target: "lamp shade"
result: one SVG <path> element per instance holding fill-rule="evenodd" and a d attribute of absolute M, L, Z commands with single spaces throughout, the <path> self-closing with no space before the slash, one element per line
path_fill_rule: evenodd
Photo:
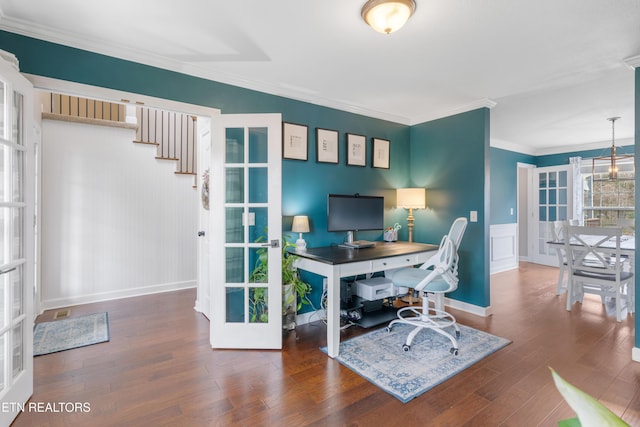
<path fill-rule="evenodd" d="M 400 208 L 425 209 L 426 205 L 426 190 L 423 188 L 404 188 L 400 189 L 397 189 L 397 207 Z"/>
<path fill-rule="evenodd" d="M 292 232 L 305 233 L 309 232 L 309 224 L 308 217 L 306 216 L 294 216 L 293 221 L 292 228 Z"/>
<path fill-rule="evenodd" d="M 412 15 L 415 12 L 416 4 L 414 0 L 368 0 L 362 8 L 361 14 L 364 21 L 376 31 L 382 33 L 389 34 L 396 31 L 402 27 Z"/>

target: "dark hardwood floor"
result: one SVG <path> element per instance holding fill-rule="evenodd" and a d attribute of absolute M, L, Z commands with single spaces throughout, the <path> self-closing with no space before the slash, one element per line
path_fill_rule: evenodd
<path fill-rule="evenodd" d="M 212 350 L 208 343 L 209 321 L 193 310 L 195 289 L 71 307 L 71 317 L 107 310 L 110 322 L 110 342 L 35 358 L 34 402 L 89 402 L 90 413 L 21 413 L 13 426 L 197 426 L 220 425 L 263 426 L 396 426 L 405 425 L 452 426 L 557 426 L 557 421 L 574 415 L 553 386 L 549 367 L 599 399 L 631 425 L 640 425 L 640 363 L 630 361 L 634 340 L 633 317 L 618 324 L 613 317 L 607 317 L 598 299 L 590 298 L 569 313 L 564 308 L 566 296 L 555 296 L 557 269 L 522 263 L 520 269 L 492 275 L 491 298 L 494 315 L 484 318 L 451 309 L 459 322 L 510 339 L 513 343 L 405 405 L 325 355 L 318 347 L 325 345 L 326 328 L 321 322 L 302 326 L 285 337 L 284 351 Z M 349 328 L 342 333 L 342 340 L 363 332 L 360 328 Z M 37 321 L 50 320 L 54 313 L 46 312 Z"/>

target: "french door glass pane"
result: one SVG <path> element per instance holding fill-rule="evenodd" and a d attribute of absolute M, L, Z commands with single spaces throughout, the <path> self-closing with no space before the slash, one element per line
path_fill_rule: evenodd
<path fill-rule="evenodd" d="M 225 209 L 226 221 L 226 243 L 242 243 L 244 238 L 243 217 L 243 208 L 230 207 Z"/>
<path fill-rule="evenodd" d="M 266 203 L 268 199 L 267 186 L 268 182 L 267 175 L 267 168 L 249 168 L 249 203 Z"/>
<path fill-rule="evenodd" d="M 23 145 L 23 101 L 23 95 L 17 92 L 14 92 L 13 106 L 12 119 L 12 142 L 13 142 L 19 145 Z"/>
<path fill-rule="evenodd" d="M 227 128 L 226 131 L 226 138 L 225 163 L 244 163 L 244 128 Z"/>
<path fill-rule="evenodd" d="M 268 287 L 249 287 L 249 319 L 250 323 L 268 323 Z"/>
<path fill-rule="evenodd" d="M 226 289 L 226 322 L 235 323 L 244 323 L 245 316 L 243 306 L 244 308 L 244 293 L 245 289 L 240 287 L 230 287 Z"/>
<path fill-rule="evenodd" d="M 268 159 L 268 129 L 260 127 L 261 128 L 249 128 L 249 163 L 267 163 Z"/>
<path fill-rule="evenodd" d="M 22 189 L 23 175 L 24 165 L 24 155 L 23 151 L 18 150 L 14 150 L 13 155 L 11 182 L 12 182 L 12 201 L 16 202 L 20 202 L 23 198 Z"/>
<path fill-rule="evenodd" d="M 254 242 L 258 241 L 258 239 L 262 238 L 262 240 L 266 241 L 266 236 L 268 221 L 268 208 L 257 208 L 250 208 L 249 211 L 252 216 L 254 224 L 253 226 L 249 227 L 249 241 Z"/>
<path fill-rule="evenodd" d="M 20 321 L 13 329 L 13 338 L 12 343 L 13 369 L 12 371 L 14 379 L 23 369 L 23 347 L 24 349 L 23 340 L 23 321 Z"/>
<path fill-rule="evenodd" d="M 244 168 L 228 168 L 226 171 L 226 184 L 225 188 L 226 192 L 225 203 L 242 203 L 244 200 Z"/>
<path fill-rule="evenodd" d="M 226 255 L 225 259 L 226 263 L 226 283 L 244 283 L 244 249 L 242 248 L 230 247 L 232 248 L 226 248 Z"/>
<path fill-rule="evenodd" d="M 24 313 L 23 298 L 23 280 L 22 273 L 23 265 L 20 265 L 13 271 L 4 275 L 10 277 L 11 285 L 13 289 L 13 305 L 12 312 L 13 318 L 17 318 Z"/>

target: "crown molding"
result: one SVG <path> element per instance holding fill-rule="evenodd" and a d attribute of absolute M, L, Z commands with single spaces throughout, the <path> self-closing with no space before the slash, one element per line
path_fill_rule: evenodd
<path fill-rule="evenodd" d="M 70 32 L 54 31 L 47 27 L 36 25 L 4 16 L 0 10 L 0 29 L 25 36 L 45 41 L 138 63 L 193 76 L 221 83 L 308 103 L 406 125 L 410 125 L 410 118 L 373 110 L 343 102 L 327 99 L 302 89 L 280 84 L 276 85 L 237 77 L 226 73 L 216 72 L 188 63 L 181 62 L 157 55 L 148 54 L 139 50 L 124 46 L 93 39 L 81 38 Z"/>
<path fill-rule="evenodd" d="M 509 141 L 494 138 L 490 138 L 490 147 L 497 148 L 528 155 L 535 156 L 538 154 L 534 148 Z"/>
<path fill-rule="evenodd" d="M 624 60 L 625 64 L 632 69 L 639 68 L 640 68 L 640 55 L 632 57 L 631 57 Z"/>
<path fill-rule="evenodd" d="M 476 100 L 464 105 L 459 106 L 448 110 L 434 113 L 412 121 L 410 125 L 414 125 L 447 117 L 466 112 L 475 110 L 481 108 L 487 108 L 491 109 L 497 105 L 497 102 L 487 98 Z"/>

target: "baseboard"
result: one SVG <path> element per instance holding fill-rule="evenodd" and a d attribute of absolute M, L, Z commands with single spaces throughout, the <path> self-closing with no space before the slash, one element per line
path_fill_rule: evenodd
<path fill-rule="evenodd" d="M 492 307 L 483 307 L 468 303 L 448 298 L 445 298 L 445 305 L 455 309 L 467 312 L 476 315 L 483 317 L 487 317 L 492 315 Z"/>
<path fill-rule="evenodd" d="M 302 325 L 313 322 L 321 320 L 326 320 L 326 309 L 317 309 L 319 310 L 309 312 L 301 313 L 296 315 L 296 325 Z"/>
<path fill-rule="evenodd" d="M 517 269 L 519 268 L 519 265 L 517 264 L 515 265 L 503 266 L 503 267 L 495 269 L 496 270 L 491 270 L 490 275 L 492 275 L 498 273 L 504 272 Z"/>
<path fill-rule="evenodd" d="M 640 362 L 640 348 L 636 347 L 635 347 L 633 348 L 632 349 L 632 360 L 636 362 Z"/>
<path fill-rule="evenodd" d="M 168 292 L 185 289 L 193 288 L 197 286 L 197 282 L 194 280 L 190 281 L 176 282 L 135 288 L 125 289 L 114 291 L 91 294 L 74 297 L 68 297 L 41 301 L 41 306 L 43 310 L 55 309 L 58 308 L 105 301 L 133 297 L 158 293 Z"/>

